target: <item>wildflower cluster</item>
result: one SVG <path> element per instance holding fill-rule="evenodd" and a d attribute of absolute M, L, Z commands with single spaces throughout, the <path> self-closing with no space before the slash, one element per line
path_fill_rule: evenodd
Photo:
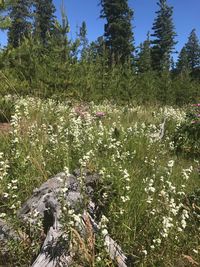
<path fill-rule="evenodd" d="M 9 167 L 8 162 L 8 160 L 6 159 L 4 159 L 4 153 L 2 152 L 0 152 L 0 180 L 5 180 L 3 179 L 7 176 Z"/>
<path fill-rule="evenodd" d="M 181 185 L 175 185 L 173 182 L 175 164 L 175 160 L 169 160 L 165 168 L 158 168 L 156 172 L 153 173 L 151 177 L 147 177 L 144 181 L 145 185 L 146 201 L 148 205 L 148 215 L 150 219 L 154 236 L 152 240 L 151 244 L 148 245 L 148 250 L 159 250 L 167 240 L 175 240 L 178 244 L 182 238 L 182 234 L 185 230 L 190 219 L 191 214 L 187 210 L 184 205 L 184 199 L 186 195 L 185 189 L 187 184 L 188 180 L 192 174 L 193 170 L 192 166 L 186 169 L 182 169 L 182 177 L 183 177 Z"/>
<path fill-rule="evenodd" d="M 172 257 L 170 247 L 174 246 L 174 255 L 186 253 L 191 246 L 191 253 L 198 250 L 197 244 L 199 239 L 195 223 L 199 216 L 196 203 L 188 208 L 185 200 L 190 192 L 199 186 L 198 172 L 199 160 L 177 158 L 173 151 L 177 149 L 177 143 L 172 136 L 174 129 L 179 132 L 181 125 L 185 124 L 185 110 L 169 107 L 157 108 L 137 106 L 122 107 L 105 103 L 98 105 L 93 103 L 73 105 L 67 101 L 60 103 L 50 99 L 46 100 L 28 97 L 15 99 L 14 112 L 11 118 L 11 131 L 0 145 L 0 217 L 12 221 L 16 220 L 16 213 L 21 204 L 31 195 L 34 189 L 38 187 L 51 176 L 64 171 L 67 176 L 75 169 L 80 168 L 79 184 L 83 200 L 81 205 L 88 205 L 88 199 L 85 193 L 85 169 L 99 174 L 100 178 L 94 196 L 96 219 L 101 231 L 96 245 L 94 239 L 91 243 L 93 247 L 97 246 L 95 264 L 99 266 L 105 266 L 104 239 L 108 234 L 122 246 L 126 254 L 132 256 L 136 261 L 135 265 L 163 265 L 155 261 L 162 253 L 163 261 Z M 63 185 L 59 193 L 60 209 L 60 217 L 64 233 L 64 239 L 70 241 L 72 230 L 79 231 L 83 220 L 83 211 L 86 207 L 78 211 L 75 207 L 67 206 L 65 199 L 68 188 L 61 176 L 60 178 Z M 41 218 L 39 214 L 33 211 L 24 226 L 32 239 L 32 248 L 37 255 L 37 246 L 42 229 Z M 166 126 L 164 138 L 160 141 L 160 127 L 166 117 Z M 197 241 L 194 242 L 189 230 L 195 235 Z M 26 257 L 22 251 L 18 258 Z M 198 126 L 190 122 L 190 127 Z M 171 266 L 175 266 L 174 262 L 170 261 Z M 194 146 L 195 152 L 200 149 Z M 185 140 L 184 134 L 181 140 Z"/>
<path fill-rule="evenodd" d="M 193 104 L 188 110 L 186 116 L 185 121 L 181 123 L 179 127 L 177 127 L 174 137 L 174 141 L 176 150 L 178 152 L 183 152 L 188 155 L 191 155 L 197 157 L 200 155 L 200 104 Z"/>

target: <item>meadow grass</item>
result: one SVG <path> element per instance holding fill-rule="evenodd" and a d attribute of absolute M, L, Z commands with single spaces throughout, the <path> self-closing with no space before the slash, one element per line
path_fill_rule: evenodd
<path fill-rule="evenodd" d="M 31 195 L 34 189 L 38 187 L 49 178 L 62 171 L 72 172 L 78 168 L 86 168 L 101 175 L 101 187 L 95 193 L 95 198 L 100 207 L 100 214 L 98 219 L 106 218 L 102 231 L 108 231 L 112 237 L 118 242 L 129 259 L 131 266 L 190 266 L 191 262 L 200 262 L 199 207 L 200 198 L 198 191 L 200 186 L 198 158 L 186 157 L 176 153 L 176 146 L 173 137 L 178 126 L 186 120 L 185 108 L 150 106 L 116 106 L 107 102 L 97 105 L 90 103 L 74 103 L 70 101 L 59 102 L 51 99 L 45 100 L 27 97 L 23 98 L 16 97 L 14 100 L 10 99 L 14 107 L 10 122 L 12 127 L 9 134 L 0 133 L 0 217 L 10 222 L 16 230 L 26 232 L 29 242 L 19 244 L 11 243 L 10 266 L 28 266 L 38 252 L 40 245 L 40 238 L 41 226 L 36 227 L 30 223 L 26 225 L 20 222 L 16 215 L 17 211 L 21 206 Z M 94 245 L 93 261 L 89 262 L 85 259 L 80 259 L 80 266 L 116 266 L 108 257 L 105 251 L 101 236 L 99 234 Z M 161 124 L 165 118 L 166 120 L 164 137 L 160 140 L 159 135 Z"/>

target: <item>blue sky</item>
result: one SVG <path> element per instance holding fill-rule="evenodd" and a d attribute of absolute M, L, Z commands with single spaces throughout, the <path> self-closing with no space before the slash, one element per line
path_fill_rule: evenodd
<path fill-rule="evenodd" d="M 103 34 L 104 26 L 104 21 L 101 19 L 99 19 L 99 15 L 101 7 L 98 6 L 99 0 L 65 0 L 65 4 L 68 17 L 71 28 L 72 35 L 73 37 L 76 30 L 77 25 L 81 25 L 82 21 L 85 20 L 87 24 L 88 32 L 88 36 L 89 40 L 95 40 L 99 36 Z M 178 45 L 177 43 L 176 49 L 179 51 L 187 40 L 189 34 L 193 28 L 196 28 L 198 36 L 200 37 L 200 18 L 199 14 L 200 10 L 200 0 L 168 0 L 169 5 L 174 6 L 174 22 L 178 36 L 177 37 Z M 135 37 L 135 45 L 137 45 L 145 39 L 148 31 L 151 30 L 157 8 L 156 0 L 129 0 L 129 4 L 131 8 L 133 8 L 135 13 L 133 23 L 133 29 Z M 55 0 L 55 4 L 59 12 L 60 2 L 62 0 Z"/>
<path fill-rule="evenodd" d="M 65 2 L 66 12 L 69 20 L 71 31 L 70 35 L 73 39 L 77 30 L 77 26 L 80 26 L 83 20 L 85 20 L 87 25 L 88 31 L 88 37 L 90 41 L 95 40 L 99 36 L 103 35 L 104 25 L 104 21 L 101 19 L 99 17 L 101 7 L 98 4 L 100 0 L 64 0 Z M 178 36 L 177 37 L 178 45 L 177 43 L 176 49 L 179 51 L 187 40 L 189 34 L 193 28 L 196 28 L 198 36 L 200 37 L 200 21 L 199 17 L 200 7 L 200 0 L 168 0 L 168 3 L 174 7 L 174 22 Z M 135 45 L 139 45 L 146 37 L 146 33 L 151 29 L 155 16 L 155 12 L 157 9 L 157 0 L 129 0 L 129 4 L 131 8 L 133 8 L 135 13 L 133 23 L 133 29 L 135 37 Z M 61 0 L 54 0 L 57 10 L 56 15 L 60 18 L 60 10 Z M 0 43 L 5 45 L 5 33 L 0 32 Z"/>

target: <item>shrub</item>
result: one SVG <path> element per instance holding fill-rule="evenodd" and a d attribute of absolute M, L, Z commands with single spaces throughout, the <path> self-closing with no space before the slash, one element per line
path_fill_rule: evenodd
<path fill-rule="evenodd" d="M 200 156 L 200 104 L 194 104 L 188 111 L 186 116 L 186 120 L 182 123 L 180 125 L 176 130 L 174 137 L 175 146 L 177 152 L 182 152 L 186 155 L 195 156 Z"/>

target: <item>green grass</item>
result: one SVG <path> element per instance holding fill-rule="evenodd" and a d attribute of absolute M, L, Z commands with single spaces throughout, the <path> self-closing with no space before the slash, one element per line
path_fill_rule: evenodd
<path fill-rule="evenodd" d="M 77 107 L 68 101 L 60 103 L 50 100 L 41 100 L 37 98 L 20 98 L 15 101 L 12 119 L 12 130 L 10 134 L 4 135 L 0 133 L 0 152 L 2 152 L 0 162 L 0 215 L 11 222 L 17 230 L 22 229 L 31 232 L 30 226 L 25 226 L 19 222 L 16 216 L 17 210 L 32 193 L 35 188 L 39 186 L 50 177 L 69 167 L 70 172 L 77 168 L 87 168 L 101 174 L 101 189 L 96 194 L 96 200 L 102 203 L 101 214 L 106 216 L 108 221 L 106 226 L 111 236 L 119 243 L 130 260 L 132 266 L 178 266 L 182 263 L 189 267 L 189 262 L 184 255 L 189 256 L 195 261 L 200 262 L 200 246 L 198 216 L 198 194 L 194 203 L 190 202 L 190 197 L 200 185 L 198 159 L 184 157 L 180 154 L 176 155 L 173 140 L 173 136 L 177 126 L 185 121 L 185 110 L 168 107 L 161 108 L 157 106 L 115 106 L 108 103 L 104 103 L 98 106 L 90 103 Z M 35 235 L 31 236 L 32 246 L 25 244 L 18 246 L 13 243 L 10 257 L 11 261 L 10 266 L 27 266 L 37 252 L 40 228 Z M 95 253 L 92 265 L 86 261 L 84 266 L 115 266 L 107 257 L 100 235 L 95 245 Z M 166 131 L 163 139 L 159 141 L 156 137 L 164 118 L 166 118 Z M 100 118 L 95 115 L 99 111 L 105 112 L 105 116 Z"/>

